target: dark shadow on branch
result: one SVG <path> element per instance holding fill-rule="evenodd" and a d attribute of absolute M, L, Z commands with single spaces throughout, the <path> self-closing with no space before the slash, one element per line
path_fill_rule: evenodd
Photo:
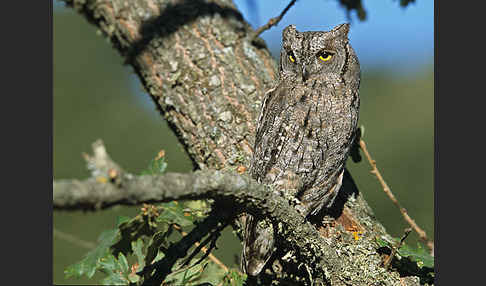
<path fill-rule="evenodd" d="M 141 54 L 153 39 L 167 37 L 174 33 L 184 25 L 189 24 L 201 17 L 210 16 L 217 14 L 224 18 L 232 18 L 239 22 L 245 23 L 242 15 L 237 9 L 230 7 L 225 7 L 216 3 L 211 2 L 209 3 L 204 0 L 183 0 L 176 4 L 168 4 L 165 8 L 160 6 L 161 10 L 160 15 L 148 19 L 142 22 L 139 32 L 141 39 L 132 43 L 129 47 L 123 46 L 115 37 L 111 37 L 112 42 L 125 58 L 125 64 L 131 64 L 136 57 Z M 96 9 L 89 7 L 90 3 L 81 5 L 75 1 L 63 0 L 66 4 L 66 6 L 76 8 L 82 14 L 83 14 L 90 23 L 98 27 L 103 20 L 99 18 L 99 15 L 94 15 Z M 247 26 L 236 26 L 235 29 L 245 33 Z M 124 18 L 119 13 L 115 17 Z"/>
<path fill-rule="evenodd" d="M 342 216 L 345 204 L 351 196 L 358 197 L 359 193 L 357 186 L 347 168 L 345 168 L 344 172 L 342 185 L 334 202 L 331 207 L 327 208 L 323 208 L 318 214 L 314 216 L 310 216 L 309 219 L 312 223 L 316 225 L 320 225 L 324 216 L 328 215 L 334 219 L 337 219 Z"/>
<path fill-rule="evenodd" d="M 357 197 L 359 195 L 359 191 L 349 171 L 345 168 L 343 177 L 343 181 L 342 186 L 335 201 L 333 205 L 329 210 L 329 214 L 334 218 L 337 218 L 341 216 L 344 208 L 345 204 L 351 196 Z"/>
<path fill-rule="evenodd" d="M 413 261 L 408 257 L 403 257 L 400 259 L 393 257 L 391 261 L 391 268 L 399 273 L 400 277 L 411 277 L 415 276 L 419 277 L 421 285 L 426 284 L 434 284 L 434 277 L 433 275 L 435 269 L 423 266 L 422 268 L 418 267 L 417 262 Z M 381 247 L 377 249 L 377 253 L 383 256 L 388 256 L 392 254 L 392 250 L 388 247 Z"/>
<path fill-rule="evenodd" d="M 159 16 L 150 19 L 143 22 L 140 31 L 141 39 L 133 44 L 125 53 L 126 59 L 126 64 L 132 63 L 137 56 L 143 52 L 152 39 L 157 38 L 164 38 L 174 33 L 184 25 L 193 22 L 198 18 L 210 15 L 211 16 L 217 14 L 224 18 L 232 18 L 240 22 L 244 22 L 243 17 L 239 11 L 230 7 L 224 7 L 215 3 L 208 3 L 203 0 L 186 0 L 174 5 L 169 4 L 161 13 Z M 243 33 L 246 30 L 239 28 Z"/>

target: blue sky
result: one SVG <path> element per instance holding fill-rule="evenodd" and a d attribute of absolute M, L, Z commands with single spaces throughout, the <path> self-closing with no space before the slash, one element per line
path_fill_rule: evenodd
<path fill-rule="evenodd" d="M 405 72 L 421 68 L 425 65 L 433 65 L 434 45 L 434 4 L 432 0 L 416 0 L 416 3 L 411 3 L 405 8 L 400 7 L 399 0 L 363 1 L 363 5 L 367 13 L 367 18 L 363 23 L 357 19 L 355 12 L 351 13 L 351 28 L 349 36 L 352 46 L 356 51 L 363 69 L 382 67 L 398 72 Z M 345 11 L 336 0 L 298 0 L 278 25 L 264 32 L 261 36 L 265 40 L 273 52 L 279 50 L 282 30 L 289 24 L 295 24 L 298 31 L 319 30 L 328 30 L 340 23 L 349 22 Z M 255 28 L 266 23 L 269 19 L 278 15 L 288 4 L 290 0 L 233 0 L 243 14 L 245 18 Z M 255 13 L 252 4 L 257 8 Z"/>
<path fill-rule="evenodd" d="M 367 12 L 367 19 L 362 22 L 357 19 L 355 12 L 351 13 L 351 27 L 349 35 L 350 41 L 360 60 L 361 71 L 364 72 L 375 69 L 384 69 L 389 73 L 396 76 L 411 75 L 433 64 L 434 50 L 434 4 L 432 0 L 418 0 L 404 8 L 400 7 L 399 0 L 362 0 L 364 8 Z M 298 31 L 319 30 L 328 30 L 340 23 L 349 22 L 345 9 L 340 6 L 337 0 L 298 0 L 278 25 L 264 32 L 261 36 L 267 43 L 274 56 L 278 56 L 281 42 L 281 32 L 287 25 L 295 24 Z M 255 29 L 264 24 L 271 18 L 277 16 L 288 4 L 290 0 L 233 0 L 245 18 Z M 137 77 L 132 74 L 134 94 L 141 94 Z M 142 96 L 144 104 L 147 108 L 153 108 L 153 104 L 146 96 Z M 54 9 L 66 9 L 60 1 L 54 0 Z"/>
<path fill-rule="evenodd" d="M 362 0 L 364 8 L 367 12 L 367 18 L 363 23 L 357 19 L 355 12 L 351 13 L 351 28 L 349 36 L 352 45 L 359 57 L 362 70 L 381 67 L 391 71 L 400 73 L 414 71 L 433 64 L 434 48 L 434 4 L 432 0 L 418 0 L 404 8 L 400 7 L 399 0 Z M 340 23 L 349 22 L 345 9 L 340 6 L 337 0 L 298 0 L 278 25 L 264 32 L 261 36 L 267 43 L 276 57 L 280 48 L 281 32 L 288 24 L 296 24 L 298 31 L 319 30 L 328 30 Z M 290 0 L 233 0 L 245 18 L 255 29 L 264 24 L 271 18 L 277 16 L 286 7 Z M 58 1 L 54 1 L 54 8 L 60 9 L 63 5 Z"/>

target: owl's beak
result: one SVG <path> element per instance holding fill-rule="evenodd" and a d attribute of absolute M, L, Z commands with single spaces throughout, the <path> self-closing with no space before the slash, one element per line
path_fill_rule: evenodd
<path fill-rule="evenodd" d="M 309 77 L 309 73 L 306 67 L 306 66 L 305 62 L 302 66 L 302 79 L 304 83 Z"/>

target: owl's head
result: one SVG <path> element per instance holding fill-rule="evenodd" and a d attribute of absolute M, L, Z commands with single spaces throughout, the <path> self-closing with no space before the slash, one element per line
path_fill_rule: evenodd
<path fill-rule="evenodd" d="M 344 78 L 350 64 L 357 64 L 357 58 L 348 41 L 349 24 L 342 24 L 337 26 L 330 31 L 317 31 L 301 32 L 297 31 L 294 25 L 287 26 L 283 31 L 282 36 L 283 40 L 280 61 L 280 74 L 286 76 L 292 76 L 305 82 L 310 78 L 319 77 L 339 77 Z"/>

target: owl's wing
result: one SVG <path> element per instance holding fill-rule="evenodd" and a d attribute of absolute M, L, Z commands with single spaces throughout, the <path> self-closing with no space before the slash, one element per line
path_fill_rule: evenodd
<path fill-rule="evenodd" d="M 242 265 L 248 275 L 255 276 L 259 274 L 273 253 L 274 242 L 273 229 L 271 222 L 267 219 L 257 220 L 252 216 L 247 214 L 245 229 L 245 237 L 243 247 Z"/>
<path fill-rule="evenodd" d="M 333 204 L 342 185 L 343 176 L 344 172 L 344 168 L 342 168 L 333 173 L 328 180 L 330 181 L 323 184 L 315 186 L 305 191 L 301 199 L 302 204 L 305 208 L 304 213 L 314 215 L 318 213 L 323 207 L 328 207 Z"/>
<path fill-rule="evenodd" d="M 269 105 L 268 102 L 269 102 L 272 97 L 273 99 L 275 92 L 276 94 L 277 87 L 272 88 L 266 92 L 263 98 L 262 105 L 260 109 L 260 112 L 259 117 L 257 123 L 256 137 L 255 142 L 259 142 L 261 140 L 263 128 L 263 123 L 268 115 L 267 109 Z"/>
<path fill-rule="evenodd" d="M 278 134 L 280 128 L 279 123 L 282 119 L 281 117 L 285 115 L 282 110 L 286 103 L 285 101 L 286 89 L 279 86 L 277 86 L 266 93 L 263 101 L 256 132 L 253 157 L 250 172 L 253 178 L 259 180 L 264 178 L 275 161 L 275 154 L 278 148 L 280 138 Z"/>
<path fill-rule="evenodd" d="M 312 158 L 313 165 L 313 169 L 317 171 L 315 179 L 307 190 L 306 188 L 301 195 L 301 201 L 306 206 L 309 213 L 316 214 L 323 206 L 328 207 L 332 205 L 342 184 L 344 168 L 351 147 L 356 136 L 356 131 L 358 118 L 359 100 L 358 91 L 355 89 L 327 89 L 330 98 L 340 99 L 327 104 L 318 106 L 316 115 L 322 123 L 323 128 L 320 129 L 320 133 L 315 139 L 320 147 L 304 153 L 307 158 Z M 333 110 L 333 104 L 341 107 Z M 322 152 L 320 158 L 318 148 Z"/>
<path fill-rule="evenodd" d="M 298 102 L 303 96 L 305 98 L 311 91 L 307 89 L 300 89 L 284 84 L 280 84 L 275 88 L 266 93 L 265 97 L 263 102 L 255 139 L 254 151 L 251 169 L 252 176 L 256 179 L 264 180 L 268 183 L 272 183 L 287 170 L 294 172 L 298 172 L 298 162 L 294 162 L 296 153 L 292 153 L 296 146 L 300 145 L 303 140 L 296 140 L 297 137 L 302 138 L 302 129 L 307 129 L 301 125 L 307 125 L 305 118 L 309 115 L 308 111 L 311 107 L 307 106 L 306 101 Z"/>

